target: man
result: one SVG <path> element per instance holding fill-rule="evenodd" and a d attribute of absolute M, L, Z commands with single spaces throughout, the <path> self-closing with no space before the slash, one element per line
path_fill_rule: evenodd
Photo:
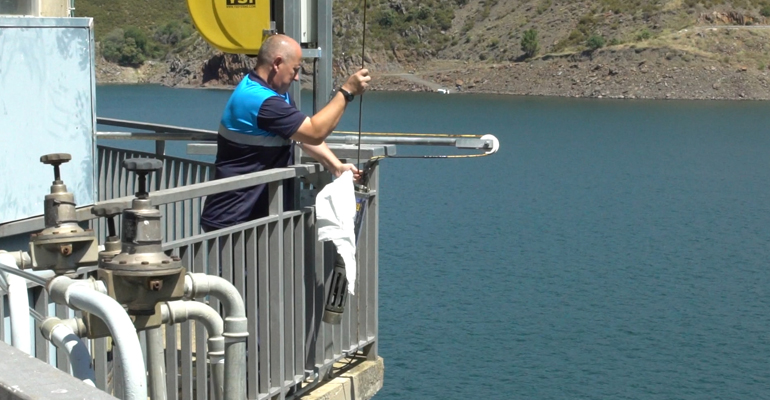
<path fill-rule="evenodd" d="M 226 178 L 273 168 L 285 167 L 293 163 L 293 150 L 292 141 L 299 142 L 304 151 L 338 177 L 345 171 L 351 170 L 357 180 L 361 175 L 353 164 L 343 164 L 330 150 L 324 140 L 338 124 L 348 102 L 365 91 L 371 78 L 367 70 L 363 69 L 352 75 L 335 94 L 327 105 L 312 117 L 308 117 L 298 110 L 287 92 L 292 82 L 299 81 L 301 47 L 296 41 L 286 35 L 275 35 L 268 38 L 259 49 L 256 68 L 247 75 L 235 89 L 225 108 L 219 129 L 215 179 Z M 201 225 L 205 231 L 220 229 L 266 216 L 268 211 L 268 196 L 266 184 L 212 195 L 207 197 L 201 217 Z M 290 190 L 285 196 L 287 201 L 292 201 Z"/>

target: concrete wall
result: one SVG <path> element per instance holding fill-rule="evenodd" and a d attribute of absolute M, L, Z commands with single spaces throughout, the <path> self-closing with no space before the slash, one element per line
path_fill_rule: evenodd
<path fill-rule="evenodd" d="M 45 17 L 65 17 L 69 16 L 69 4 L 70 0 L 39 0 L 39 6 L 40 16 Z"/>
<path fill-rule="evenodd" d="M 39 17 L 68 17 L 70 0 L 4 0 L 0 6 L 0 15 L 27 15 Z"/>

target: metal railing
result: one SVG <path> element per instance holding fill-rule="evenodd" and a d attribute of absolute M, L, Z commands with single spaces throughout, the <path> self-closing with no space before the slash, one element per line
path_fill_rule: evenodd
<path fill-rule="evenodd" d="M 134 157 L 154 157 L 163 161 L 163 169 L 150 180 L 152 204 L 161 209 L 165 252 L 180 256 L 188 272 L 200 272 L 221 276 L 234 284 L 245 299 L 249 324 L 247 371 L 247 393 L 249 399 L 292 398 L 319 384 L 337 361 L 356 355 L 373 359 L 377 358 L 378 247 L 378 170 L 374 169 L 369 185 L 375 194 L 369 198 L 368 210 L 358 241 L 358 278 L 356 294 L 349 297 L 341 325 L 333 326 L 321 322 L 324 305 L 324 288 L 332 273 L 333 244 L 317 242 L 314 205 L 309 205 L 292 212 L 283 210 L 284 180 L 289 179 L 305 190 L 318 190 L 312 183 L 331 181 L 315 163 L 270 170 L 228 179 L 210 181 L 214 171 L 211 164 L 168 156 L 99 146 L 99 204 L 115 203 L 128 208 L 133 196 L 135 177 L 120 167 L 124 159 Z M 167 395 L 169 399 L 208 399 L 209 392 L 206 368 L 196 368 L 196 360 L 206 361 L 205 331 L 202 326 L 187 321 L 177 329 L 165 329 L 166 345 Z M 206 234 L 201 231 L 198 219 L 205 195 L 262 183 L 268 184 L 270 208 L 268 217 Z M 91 340 L 98 388 L 110 390 L 109 345 L 105 339 Z M 42 287 L 32 287 L 33 306 L 39 314 L 66 318 L 74 315 L 70 309 L 51 303 Z M 49 355 L 49 343 L 39 334 L 36 323 L 35 356 L 66 371 L 65 355 L 59 351 Z M 106 236 L 106 223 L 90 216 L 90 206 L 78 211 L 79 220 L 89 220 L 101 243 Z M 40 221 L 29 220 L 8 230 L 15 232 L 38 226 Z M 0 300 L 0 317 L 5 318 L 5 295 Z M 207 301 L 217 310 L 220 306 L 215 298 Z M 0 340 L 6 335 L 4 324 L 0 324 Z M 156 148 L 161 154 L 164 146 L 159 143 Z M 139 335 L 144 345 L 144 331 Z"/>

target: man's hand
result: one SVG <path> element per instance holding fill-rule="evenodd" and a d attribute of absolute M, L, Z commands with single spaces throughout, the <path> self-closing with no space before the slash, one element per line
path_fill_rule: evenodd
<path fill-rule="evenodd" d="M 360 183 L 361 176 L 360 172 L 355 165 L 351 164 L 340 164 L 333 172 L 335 178 L 341 177 L 342 173 L 349 170 L 353 172 L 354 181 Z"/>
<path fill-rule="evenodd" d="M 371 79 L 368 69 L 362 69 L 349 77 L 345 84 L 342 85 L 342 88 L 354 95 L 359 95 L 363 93 L 369 85 L 368 83 Z"/>

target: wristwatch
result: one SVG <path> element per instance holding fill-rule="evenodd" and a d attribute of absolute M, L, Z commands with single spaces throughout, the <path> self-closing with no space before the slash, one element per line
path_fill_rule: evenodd
<path fill-rule="evenodd" d="M 344 97 L 347 103 L 348 101 L 348 103 L 354 100 L 354 95 L 346 90 L 342 88 L 339 88 L 338 91 L 343 94 Z"/>

